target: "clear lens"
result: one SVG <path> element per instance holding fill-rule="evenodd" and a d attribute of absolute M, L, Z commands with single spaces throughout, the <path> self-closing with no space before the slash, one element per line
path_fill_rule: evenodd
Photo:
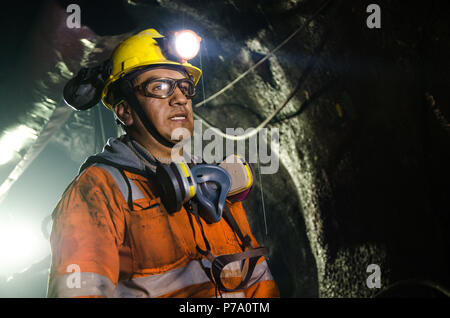
<path fill-rule="evenodd" d="M 173 85 L 173 83 L 172 83 L 167 80 L 163 80 L 157 79 L 159 80 L 154 80 L 148 83 L 146 87 L 146 93 L 153 95 L 160 96 L 168 96 L 170 92 Z"/>
<path fill-rule="evenodd" d="M 178 86 L 182 92 L 186 97 L 191 98 L 195 95 L 195 85 L 191 80 L 187 79 L 181 79 L 177 80 L 166 78 L 162 78 L 160 79 L 155 79 L 143 84 L 144 86 L 144 93 L 146 96 L 155 97 L 165 98 L 173 94 L 175 89 L 175 85 L 179 85 Z"/>
<path fill-rule="evenodd" d="M 189 97 L 193 97 L 195 93 L 195 88 L 193 82 L 189 80 L 186 79 L 184 80 L 185 79 L 178 81 L 178 86 L 182 92 L 184 94 Z"/>

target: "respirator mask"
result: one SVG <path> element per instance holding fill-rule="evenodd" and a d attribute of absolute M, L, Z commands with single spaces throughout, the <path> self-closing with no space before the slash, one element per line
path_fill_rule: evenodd
<path fill-rule="evenodd" d="M 252 168 L 241 156 L 235 155 L 230 155 L 218 165 L 210 164 L 199 164 L 190 168 L 185 162 L 173 162 L 170 164 L 158 164 L 156 171 L 156 177 L 161 189 L 161 200 L 167 211 L 171 213 L 178 211 L 186 203 L 192 199 L 197 205 L 199 215 L 208 223 L 213 223 L 217 222 L 221 219 L 223 210 L 227 199 L 232 202 L 242 201 L 247 197 L 253 185 L 254 175 Z"/>

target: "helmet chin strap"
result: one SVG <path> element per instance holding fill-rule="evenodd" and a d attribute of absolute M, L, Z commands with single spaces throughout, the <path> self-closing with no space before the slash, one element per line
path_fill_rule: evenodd
<path fill-rule="evenodd" d="M 130 105 L 136 112 L 141 121 L 149 133 L 161 144 L 172 149 L 175 145 L 175 143 L 169 141 L 162 136 L 157 130 L 151 121 L 149 120 L 144 111 L 134 92 L 131 82 L 127 79 L 122 79 L 119 84 L 120 85 L 120 89 L 123 95 Z"/>

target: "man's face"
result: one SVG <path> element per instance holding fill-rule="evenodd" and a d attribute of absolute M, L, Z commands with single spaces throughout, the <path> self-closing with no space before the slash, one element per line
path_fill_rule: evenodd
<path fill-rule="evenodd" d="M 177 128 L 184 128 L 188 130 L 192 136 L 194 127 L 192 105 L 192 100 L 186 97 L 177 85 L 172 95 L 166 98 L 161 98 L 147 97 L 137 92 L 137 97 L 141 104 L 144 111 L 159 133 L 168 140 L 171 140 L 172 131 Z M 175 80 L 182 79 L 186 77 L 183 73 L 176 70 L 163 68 L 158 68 L 156 69 L 152 69 L 138 76 L 135 80 L 133 86 L 137 86 L 150 79 L 163 78 L 170 78 Z M 145 129 L 144 125 L 139 125 L 139 129 Z"/>

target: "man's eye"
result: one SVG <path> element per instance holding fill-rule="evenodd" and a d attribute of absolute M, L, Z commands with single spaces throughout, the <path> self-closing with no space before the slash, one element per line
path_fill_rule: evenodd
<path fill-rule="evenodd" d="M 156 91 L 167 90 L 169 86 L 167 83 L 158 83 L 153 85 L 152 86 L 152 91 Z"/>
<path fill-rule="evenodd" d="M 162 84 L 157 84 L 155 87 L 156 90 L 164 90 L 168 88 L 168 87 L 167 83 L 160 83 Z"/>

